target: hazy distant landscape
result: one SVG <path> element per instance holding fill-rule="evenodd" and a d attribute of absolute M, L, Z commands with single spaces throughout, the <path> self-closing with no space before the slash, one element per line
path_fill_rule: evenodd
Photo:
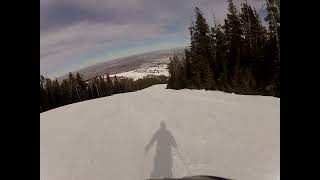
<path fill-rule="evenodd" d="M 169 57 L 171 57 L 176 53 L 183 53 L 183 49 L 187 47 L 177 47 L 179 48 L 168 49 L 156 51 L 149 52 L 135 55 L 111 60 L 81 69 L 76 72 L 78 72 L 83 75 L 83 79 L 89 79 L 97 76 L 101 76 L 106 74 L 106 73 L 110 74 L 114 74 L 131 71 L 140 68 L 147 68 L 154 65 L 159 64 L 165 64 L 169 63 Z M 67 74 L 63 76 L 58 78 L 59 81 L 63 81 L 62 80 L 67 78 L 69 74 Z"/>

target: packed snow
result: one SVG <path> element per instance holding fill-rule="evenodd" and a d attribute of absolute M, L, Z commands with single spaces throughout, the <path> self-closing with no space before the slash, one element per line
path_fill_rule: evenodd
<path fill-rule="evenodd" d="M 40 133 L 40 168 L 41 180 L 110 180 L 114 179 L 125 180 L 140 180 L 149 178 L 152 172 L 163 172 L 161 168 L 169 167 L 173 177 L 180 177 L 188 175 L 209 175 L 220 176 L 237 180 L 278 180 L 280 173 L 280 99 L 272 97 L 241 95 L 232 94 L 216 91 L 185 90 L 173 90 L 165 89 L 166 85 L 157 85 L 140 91 L 115 95 L 69 105 L 48 111 L 40 114 L 41 124 Z M 158 150 L 162 148 L 159 132 L 165 132 L 171 134 L 169 139 L 176 142 L 177 148 L 173 148 L 159 159 Z M 153 144 L 148 152 L 145 152 L 145 148 L 152 138 L 159 139 L 158 144 Z M 159 129 L 161 121 L 164 121 L 165 129 Z M 169 165 L 172 158 L 172 167 Z"/>
<path fill-rule="evenodd" d="M 167 64 L 157 64 L 149 67 L 143 68 L 141 68 L 134 70 L 126 72 L 119 73 L 110 75 L 110 77 L 114 77 L 115 76 L 120 77 L 124 77 L 131 78 L 134 80 L 140 79 L 146 76 L 150 75 L 159 76 L 163 75 L 164 76 L 169 76 L 168 70 L 167 68 Z M 105 77 L 106 79 L 106 76 Z"/>

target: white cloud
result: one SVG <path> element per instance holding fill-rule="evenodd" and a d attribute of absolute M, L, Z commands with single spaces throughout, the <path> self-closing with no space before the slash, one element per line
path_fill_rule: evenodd
<path fill-rule="evenodd" d="M 164 25 L 158 24 L 128 24 L 114 25 L 98 23 L 84 22 L 71 25 L 53 32 L 42 33 L 40 40 L 40 60 L 42 71 L 47 71 L 52 66 L 56 66 L 69 63 L 75 58 L 98 49 L 107 49 L 121 43 L 127 43 L 131 41 L 137 41 L 142 40 L 160 35 L 161 33 L 165 33 Z"/>

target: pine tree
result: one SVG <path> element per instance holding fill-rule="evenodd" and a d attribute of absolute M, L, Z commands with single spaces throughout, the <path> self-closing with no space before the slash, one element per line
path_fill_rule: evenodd
<path fill-rule="evenodd" d="M 226 38 L 221 26 L 222 25 L 217 25 L 216 29 L 215 27 L 216 45 L 216 56 L 217 62 L 219 66 L 220 75 L 218 78 L 219 81 L 222 81 L 227 82 L 228 78 L 228 71 L 227 66 L 228 68 L 228 63 L 226 51 L 227 51 L 226 42 Z"/>
<path fill-rule="evenodd" d="M 191 82 L 193 86 L 196 86 L 196 88 L 206 88 L 207 84 L 207 80 L 209 77 L 213 77 L 213 72 L 214 60 L 212 55 L 210 51 L 210 46 L 209 27 L 202 13 L 198 7 L 196 7 L 195 10 L 196 15 L 195 16 L 195 23 L 193 27 L 192 25 L 190 29 L 191 35 L 191 47 L 190 51 L 191 59 L 191 67 L 192 75 Z M 206 69 L 209 65 L 210 70 Z M 212 74 L 208 74 L 209 72 L 212 73 Z"/>
<path fill-rule="evenodd" d="M 114 86 L 113 90 L 114 90 L 113 94 L 121 93 L 120 92 L 121 88 L 120 90 L 120 84 L 118 79 L 117 76 L 114 76 Z"/>
<path fill-rule="evenodd" d="M 107 91 L 108 91 L 106 82 L 104 80 L 100 75 L 98 78 L 100 90 L 101 90 L 101 95 L 102 97 L 107 96 Z"/>
<path fill-rule="evenodd" d="M 73 102 L 77 102 L 81 101 L 81 100 L 78 94 L 77 93 L 75 87 L 76 89 L 76 81 L 72 73 L 70 71 L 68 77 L 69 89 L 69 93 L 71 97 L 71 101 Z"/>
<path fill-rule="evenodd" d="M 241 13 L 240 15 L 245 39 L 244 41 L 246 42 L 246 47 L 248 51 L 247 57 L 246 58 L 250 60 L 246 63 L 249 64 L 255 64 L 258 59 L 261 59 L 263 55 L 263 49 L 265 45 L 265 29 L 262 25 L 258 15 L 257 14 L 257 13 L 250 5 L 245 3 L 246 4 L 242 4 Z"/>
<path fill-rule="evenodd" d="M 69 104 L 72 103 L 72 99 L 70 90 L 70 86 L 68 80 L 64 79 L 61 84 L 62 97 L 63 101 L 63 105 Z"/>
<path fill-rule="evenodd" d="M 85 81 L 84 81 L 82 76 L 81 76 L 79 72 L 77 72 L 76 77 L 76 79 L 77 89 L 80 95 L 81 99 L 87 99 L 86 90 L 86 86 Z"/>
<path fill-rule="evenodd" d="M 243 72 L 243 79 L 250 79 L 250 82 L 245 85 L 242 84 L 241 86 L 246 86 L 250 84 L 250 87 L 246 87 L 250 89 L 252 93 L 257 93 L 263 88 L 264 84 L 264 75 L 260 72 L 266 72 L 265 70 L 267 67 L 264 61 L 264 50 L 266 43 L 266 36 L 265 29 L 262 24 L 258 15 L 254 8 L 248 4 L 244 3 L 241 8 L 240 18 L 241 20 L 244 37 L 243 43 L 242 58 L 242 68 L 241 72 Z M 251 77 L 245 77 L 247 76 L 253 76 Z M 252 87 L 256 85 L 258 87 Z M 245 90 L 248 91 L 250 90 Z"/>
<path fill-rule="evenodd" d="M 171 58 L 170 56 L 168 66 L 167 68 L 169 73 L 169 78 L 167 86 L 167 88 L 174 89 L 175 89 L 174 84 L 176 82 L 174 82 L 176 78 L 176 74 L 174 66 L 175 66 L 172 56 Z"/>
<path fill-rule="evenodd" d="M 107 74 L 107 83 L 106 81 L 107 89 L 107 96 L 109 96 L 113 94 L 114 90 L 114 89 L 113 83 L 108 73 Z"/>
<path fill-rule="evenodd" d="M 278 0 L 266 0 L 267 6 L 267 15 L 264 19 L 268 22 L 269 26 L 268 30 L 269 40 L 272 45 L 276 47 L 277 53 L 277 55 L 275 59 L 280 62 L 280 1 Z"/>
<path fill-rule="evenodd" d="M 46 87 L 45 80 L 44 76 L 40 75 L 40 108 L 41 112 L 45 111 L 51 108 L 50 107 L 49 97 L 46 91 Z"/>
<path fill-rule="evenodd" d="M 268 13 L 265 19 L 269 24 L 268 33 L 268 38 L 267 45 L 265 49 L 265 52 L 266 60 L 270 61 L 271 67 L 271 72 L 272 76 L 270 80 L 270 84 L 267 89 L 268 89 L 269 93 L 270 94 L 274 96 L 280 97 L 280 1 L 278 0 L 266 0 L 267 4 L 267 11 Z"/>
<path fill-rule="evenodd" d="M 57 79 L 55 79 L 55 81 L 53 83 L 53 94 L 54 92 L 53 96 L 55 100 L 56 104 L 55 108 L 56 107 L 61 106 L 62 104 L 61 100 L 62 102 L 61 96 L 62 94 L 60 86 Z"/>
<path fill-rule="evenodd" d="M 213 78 L 213 75 L 212 70 L 209 65 L 208 63 L 207 66 L 206 66 L 204 71 L 206 75 L 204 78 L 203 82 L 204 86 L 204 89 L 208 90 L 212 90 L 216 88 L 215 86 L 215 82 Z"/>
<path fill-rule="evenodd" d="M 96 94 L 94 82 L 93 79 L 89 82 L 88 87 L 88 92 L 90 95 L 91 99 L 97 98 L 99 96 Z"/>
<path fill-rule="evenodd" d="M 267 6 L 267 11 L 268 13 L 265 19 L 269 24 L 269 29 L 270 35 L 276 37 L 277 35 L 279 39 L 280 37 L 280 0 L 266 0 Z"/>
<path fill-rule="evenodd" d="M 184 88 L 184 70 L 179 59 L 177 54 L 176 54 L 171 58 L 170 56 L 170 61 L 168 67 L 169 74 L 170 76 L 168 82 L 168 88 L 176 89 L 180 89 Z"/>
<path fill-rule="evenodd" d="M 56 103 L 54 97 L 53 86 L 50 78 L 45 78 L 45 87 L 46 93 L 48 97 L 49 101 L 49 105 L 50 109 L 55 107 L 56 105 Z"/>
<path fill-rule="evenodd" d="M 191 54 L 189 50 L 187 49 L 185 49 L 185 53 L 184 66 L 185 75 L 184 73 L 185 78 L 184 76 L 185 82 L 185 87 L 189 88 L 191 87 L 191 83 L 190 81 L 192 77 L 191 64 Z"/>
<path fill-rule="evenodd" d="M 222 26 L 219 24 L 215 24 L 214 27 L 211 27 L 210 35 L 211 41 L 211 49 L 214 61 L 214 65 L 215 77 L 214 76 L 215 84 L 215 89 L 221 90 L 225 90 L 225 85 L 227 81 L 228 77 L 227 78 L 228 73 L 227 64 L 228 63 L 226 55 L 226 38 L 223 31 L 222 30 Z"/>
<path fill-rule="evenodd" d="M 241 47 L 243 32 L 240 19 L 238 13 L 237 9 L 232 0 L 228 0 L 228 12 L 226 20 L 225 18 L 225 23 L 223 26 L 223 28 L 225 32 L 227 51 L 228 63 L 228 68 L 229 72 L 228 77 L 233 78 L 234 78 L 235 72 L 235 71 L 240 69 L 241 61 L 240 63 L 241 55 Z"/>
<path fill-rule="evenodd" d="M 210 42 L 210 46 L 211 60 L 211 68 L 213 72 L 211 73 L 215 72 L 214 80 L 217 81 L 219 76 L 220 76 L 220 72 L 221 72 L 219 68 L 219 63 L 217 61 L 216 55 L 217 51 L 217 47 L 216 30 L 216 24 L 215 27 L 211 27 L 210 30 L 209 38 Z"/>
<path fill-rule="evenodd" d="M 96 97 L 99 98 L 101 97 L 101 91 L 99 85 L 99 81 L 97 77 L 94 77 L 93 79 L 92 86 L 94 87 L 91 87 L 95 90 L 92 90 L 96 93 Z"/>

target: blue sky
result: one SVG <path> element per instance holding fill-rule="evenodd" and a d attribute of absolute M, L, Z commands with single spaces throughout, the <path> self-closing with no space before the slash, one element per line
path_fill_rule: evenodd
<path fill-rule="evenodd" d="M 47 76 L 54 78 L 64 74 L 70 71 L 75 71 L 81 68 L 111 59 L 154 50 L 164 49 L 188 45 L 189 41 L 188 28 L 194 15 L 194 9 L 196 5 L 200 7 L 206 17 L 209 24 L 213 24 L 212 11 L 220 22 L 222 22 L 227 12 L 227 0 L 116 0 L 40 0 L 40 73 Z M 248 2 L 255 6 L 257 11 L 260 12 L 265 0 L 248 0 Z M 238 4 L 244 0 L 233 0 Z"/>

